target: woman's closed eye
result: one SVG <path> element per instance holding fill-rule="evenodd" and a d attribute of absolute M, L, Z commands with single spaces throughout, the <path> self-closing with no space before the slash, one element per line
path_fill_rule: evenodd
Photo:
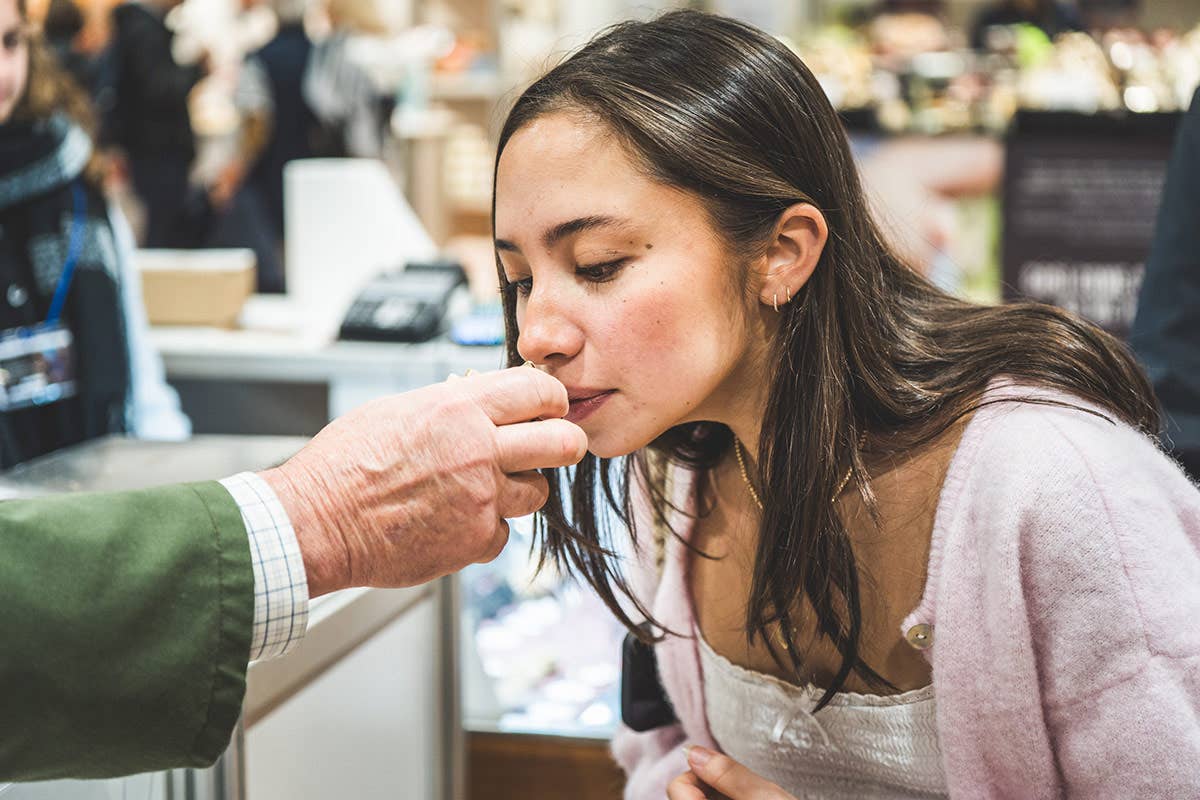
<path fill-rule="evenodd" d="M 577 265 L 575 270 L 576 274 L 593 283 L 603 283 L 612 279 L 621 268 L 630 260 L 626 256 L 605 262 L 587 265 Z"/>
<path fill-rule="evenodd" d="M 619 270 L 630 260 L 627 256 L 610 261 L 594 264 L 580 264 L 575 267 L 575 274 L 588 282 L 595 284 L 604 283 L 614 278 Z M 531 293 L 534 279 L 530 276 L 514 280 L 508 280 L 503 290 L 510 292 L 514 292 L 521 296 L 527 296 Z"/>

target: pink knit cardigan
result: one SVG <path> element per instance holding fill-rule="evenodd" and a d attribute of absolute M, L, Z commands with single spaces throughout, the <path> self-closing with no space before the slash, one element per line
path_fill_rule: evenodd
<path fill-rule="evenodd" d="M 923 652 L 931 663 L 944 768 L 952 798 L 1200 798 L 1200 490 L 1144 435 L 1079 410 L 1006 401 L 981 408 L 968 425 L 952 461 L 937 505 L 924 597 L 903 623 L 900 635 L 919 622 L 933 625 L 933 646 Z M 687 769 L 681 746 L 690 743 L 717 749 L 706 716 L 685 548 L 670 538 L 660 576 L 649 545 L 632 571 L 633 585 L 662 625 L 692 635 L 668 638 L 656 648 L 661 679 L 681 723 L 640 734 L 621 727 L 613 742 L 613 753 L 627 774 L 627 800 L 662 800 L 667 782 Z M 1088 406 L 1077 398 L 1000 381 L 993 383 L 984 400 L 1035 396 Z M 690 508 L 691 479 L 677 470 L 672 480 L 676 506 Z M 652 530 L 643 499 L 638 508 L 639 532 Z M 685 539 L 692 532 L 684 516 L 671 522 Z"/>

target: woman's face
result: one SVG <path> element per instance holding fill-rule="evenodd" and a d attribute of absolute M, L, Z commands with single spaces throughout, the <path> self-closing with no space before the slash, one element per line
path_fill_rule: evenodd
<path fill-rule="evenodd" d="M 14 110 L 25 91 L 28 77 L 29 54 L 27 40 L 27 26 L 19 11 L 16 0 L 0 0 L 0 124 L 6 123 L 11 117 Z"/>
<path fill-rule="evenodd" d="M 619 143 L 602 125 L 565 112 L 541 117 L 514 133 L 500 158 L 496 188 L 496 244 L 507 280 L 517 290 L 518 351 L 565 384 L 572 400 L 569 417 L 587 432 L 592 453 L 604 457 L 623 455 L 640 448 L 674 425 L 697 420 L 729 421 L 730 416 L 761 406 L 761 322 L 756 323 L 758 301 L 742 288 L 744 270 L 726 252 L 702 205 L 694 196 L 653 181 L 639 171 Z"/>

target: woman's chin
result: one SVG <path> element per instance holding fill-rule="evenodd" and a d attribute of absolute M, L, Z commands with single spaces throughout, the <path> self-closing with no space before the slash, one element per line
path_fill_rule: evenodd
<path fill-rule="evenodd" d="M 610 459 L 628 455 L 636 450 L 637 448 L 606 447 L 589 441 L 588 451 L 593 455 L 600 458 Z"/>
<path fill-rule="evenodd" d="M 595 456 L 608 459 L 622 457 L 635 452 L 649 443 L 653 439 L 644 439 L 629 435 L 632 433 L 627 429 L 619 432 L 589 429 L 585 426 L 585 431 L 588 436 L 588 451 Z"/>

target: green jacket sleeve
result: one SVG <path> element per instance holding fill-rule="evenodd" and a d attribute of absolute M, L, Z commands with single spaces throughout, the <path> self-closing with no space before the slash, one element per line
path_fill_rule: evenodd
<path fill-rule="evenodd" d="M 0 503 L 0 779 L 24 781 L 66 777 L 90 778 L 210 764 L 225 750 L 242 706 L 253 616 L 253 577 L 247 537 L 237 505 L 221 485 L 215 482 L 171 486 L 135 492 L 63 496 Z"/>

